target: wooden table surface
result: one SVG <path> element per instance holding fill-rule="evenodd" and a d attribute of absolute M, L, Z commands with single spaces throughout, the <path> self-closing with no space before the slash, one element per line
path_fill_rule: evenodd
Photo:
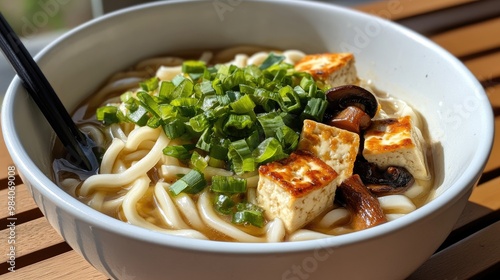
<path fill-rule="evenodd" d="M 495 113 L 495 129 L 500 132 L 500 0 L 391 0 L 372 3 L 354 7 L 359 10 L 377 15 L 400 23 L 426 36 L 449 51 L 458 58 L 470 69 L 485 88 Z M 453 231 L 433 256 L 411 275 L 410 279 L 500 279 L 500 133 L 497 133 L 492 153 L 477 187 L 475 187 L 467 205 Z M 9 272 L 7 239 L 10 232 L 7 208 L 9 178 L 8 171 L 14 166 L 3 142 L 3 137 L 0 137 L 0 216 L 1 222 L 0 279 L 107 279 L 67 245 L 64 241 L 48 223 L 30 196 L 19 177 L 15 176 L 16 190 L 15 198 L 16 208 L 16 273 Z"/>

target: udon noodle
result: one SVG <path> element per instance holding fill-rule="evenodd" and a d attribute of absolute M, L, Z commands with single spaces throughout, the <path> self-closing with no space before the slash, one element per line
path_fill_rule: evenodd
<path fill-rule="evenodd" d="M 169 191 L 169 187 L 179 178 L 179 174 L 187 174 L 192 168 L 174 157 L 165 155 L 162 151 L 166 146 L 185 144 L 179 139 L 169 139 L 161 127 L 155 128 L 140 126 L 130 122 L 114 123 L 106 127 L 96 120 L 95 109 L 108 104 L 119 104 L 121 94 L 127 91 L 136 91 L 139 82 L 156 75 L 160 80 L 172 80 L 182 72 L 181 64 L 186 60 L 194 58 L 193 54 L 184 54 L 143 60 L 129 70 L 115 74 L 101 89 L 82 104 L 74 114 L 81 129 L 87 133 L 105 152 L 102 157 L 99 173 L 82 181 L 77 175 L 55 169 L 55 179 L 59 185 L 81 201 L 96 210 L 136 226 L 173 235 L 202 239 L 245 242 L 275 242 L 304 240 L 320 238 L 352 232 L 350 213 L 346 208 L 333 203 L 320 215 L 304 227 L 293 232 L 287 232 L 281 218 L 266 221 L 263 227 L 233 224 L 228 217 L 217 212 L 213 207 L 214 194 L 207 188 L 197 194 L 180 193 L 174 196 Z M 432 180 L 418 180 L 403 194 L 386 195 L 377 197 L 388 221 L 394 220 L 411 212 L 425 203 L 431 191 Z M 268 50 L 250 47 L 238 47 L 216 51 L 204 51 L 196 58 L 208 64 L 224 63 L 244 67 L 251 64 L 259 65 L 270 55 Z M 375 118 L 391 118 L 408 115 L 412 116 L 415 126 L 423 130 L 425 125 L 418 114 L 405 102 L 386 94 L 375 91 L 369 81 L 360 81 L 359 85 L 375 93 L 381 107 Z M 256 189 L 259 179 L 257 171 L 239 176 L 247 179 L 247 190 L 241 199 L 256 204 Z M 207 166 L 203 173 L 208 183 L 214 175 L 235 176 L 234 172 L 225 168 Z M 300 51 L 288 50 L 281 53 L 285 58 L 286 63 L 294 64 L 305 55 Z M 59 154 L 60 147 L 56 147 L 55 154 Z"/>

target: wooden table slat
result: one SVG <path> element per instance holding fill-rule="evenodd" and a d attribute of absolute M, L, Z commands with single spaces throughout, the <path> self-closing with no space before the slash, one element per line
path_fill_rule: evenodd
<path fill-rule="evenodd" d="M 495 53 L 487 55 L 474 59 L 465 62 L 465 64 L 468 68 L 476 77 L 480 81 L 491 80 L 500 77 L 500 67 L 498 67 L 500 64 L 500 51 Z"/>
<path fill-rule="evenodd" d="M 357 5 L 355 9 L 373 14 L 378 15 L 391 20 L 397 20 L 429 12 L 447 8 L 474 1 L 475 0 L 442 0 L 426 1 L 404 0 L 391 0 L 387 1 L 378 1 L 371 3 Z"/>
<path fill-rule="evenodd" d="M 500 199 L 498 199 L 500 196 L 500 177 L 497 178 L 476 187 L 474 189 L 469 199 L 470 202 L 476 203 L 488 208 L 494 211 L 500 210 Z"/>
<path fill-rule="evenodd" d="M 83 258 L 74 251 L 70 251 L 39 262 L 0 276 L 3 279 L 81 279 L 104 280 L 108 278 L 94 268 Z"/>
<path fill-rule="evenodd" d="M 500 262 L 500 221 L 492 225 L 435 254 L 408 279 L 468 279 L 494 265 Z"/>
<path fill-rule="evenodd" d="M 498 107 L 496 108 L 500 108 L 500 84 L 493 86 L 487 88 L 486 91 L 491 104 L 492 104 L 493 108 Z"/>
<path fill-rule="evenodd" d="M 46 248 L 64 241 L 60 235 L 56 232 L 44 217 L 42 217 L 16 226 L 16 258 L 19 258 L 42 249 Z M 0 231 L 0 236 L 8 236 L 9 232 L 9 228 Z M 3 262 L 7 261 L 7 255 L 2 253 L 0 260 Z M 8 249 L 7 246 L 1 248 L 3 249 Z"/>
<path fill-rule="evenodd" d="M 493 49 L 500 48 L 500 18 L 496 18 L 491 20 L 468 26 L 436 35 L 431 37 L 433 41 L 446 49 L 456 56 L 461 57 L 470 55 Z"/>
<path fill-rule="evenodd" d="M 410 17 L 397 20 L 398 23 L 424 35 L 429 36 L 470 25 L 473 25 L 500 16 L 500 6 L 496 0 L 482 0 L 480 1 L 472 1 L 469 3 L 463 3 L 463 5 L 457 5 L 429 12 Z M 425 2 L 424 0 L 416 2 Z"/>
<path fill-rule="evenodd" d="M 462 214 L 454 227 L 454 230 L 462 227 L 474 221 L 480 220 L 482 218 L 496 211 L 500 211 L 500 199 L 498 199 L 500 196 L 500 177 L 493 180 L 487 182 L 479 186 L 475 187 L 469 199 L 469 201 Z"/>

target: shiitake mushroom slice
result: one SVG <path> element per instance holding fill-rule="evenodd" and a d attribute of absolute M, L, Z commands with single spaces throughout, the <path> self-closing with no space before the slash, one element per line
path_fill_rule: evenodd
<path fill-rule="evenodd" d="M 332 88 L 326 91 L 325 94 L 329 103 L 328 110 L 335 112 L 339 112 L 346 108 L 350 106 L 355 106 L 359 108 L 369 115 L 371 119 L 376 115 L 378 108 L 378 102 L 376 98 L 372 93 L 365 89 L 361 87 L 354 85 L 344 85 Z"/>
<path fill-rule="evenodd" d="M 379 168 L 376 164 L 368 162 L 364 158 L 360 159 L 358 158 L 355 163 L 354 168 L 354 173 L 358 174 L 365 185 L 371 192 L 379 196 L 394 194 L 399 194 L 403 193 L 414 184 L 415 180 L 411 173 L 406 168 L 399 166 L 390 166 L 385 169 Z"/>
<path fill-rule="evenodd" d="M 328 103 L 328 107 L 325 113 L 323 123 L 360 134 L 362 130 L 366 130 L 369 126 L 378 109 L 378 102 L 375 96 L 364 88 L 354 85 L 342 85 L 344 86 L 335 87 L 330 89 L 325 92 Z"/>
<path fill-rule="evenodd" d="M 364 185 L 359 175 L 355 174 L 344 180 L 337 188 L 335 198 L 336 202 L 344 206 L 351 214 L 351 225 L 354 230 L 360 230 L 372 227 L 383 223 L 387 221 L 382 209 L 378 200 Z"/>

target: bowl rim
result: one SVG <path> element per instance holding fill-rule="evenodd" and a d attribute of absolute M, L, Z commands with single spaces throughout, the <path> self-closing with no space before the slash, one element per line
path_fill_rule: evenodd
<path fill-rule="evenodd" d="M 3 103 L 1 115 L 1 124 L 6 146 L 17 168 L 37 190 L 44 198 L 49 200 L 77 219 L 85 222 L 94 227 L 132 239 L 136 239 L 146 243 L 151 243 L 163 246 L 216 253 L 247 254 L 270 254 L 312 250 L 327 247 L 343 246 L 365 241 L 393 233 L 429 216 L 445 210 L 470 190 L 477 181 L 485 165 L 493 144 L 494 129 L 484 131 L 484 137 L 478 140 L 477 151 L 471 160 L 469 165 L 456 180 L 454 184 L 447 190 L 415 211 L 396 220 L 365 230 L 344 235 L 336 236 L 313 240 L 273 243 L 252 243 L 228 242 L 193 239 L 169 235 L 125 223 L 101 213 L 82 203 L 59 187 L 46 176 L 29 157 L 27 153 L 20 144 L 18 136 L 15 132 L 14 117 L 14 105 L 15 95 L 22 91 L 20 79 L 16 76 L 12 81 L 6 93 Z M 483 88 L 470 71 L 456 58 L 448 52 L 422 35 L 390 21 L 347 8 L 331 4 L 305 1 L 255 0 L 259 4 L 273 3 L 283 5 L 294 5 L 304 8 L 334 10 L 367 20 L 383 20 L 388 26 L 424 47 L 436 52 L 441 56 L 466 78 L 469 79 L 475 93 L 486 96 Z M 67 32 L 55 40 L 36 55 L 35 60 L 40 60 L 55 46 L 88 28 L 105 23 L 111 19 L 118 17 L 128 16 L 132 13 L 162 6 L 201 2 L 204 0 L 175 0 L 170 1 L 142 4 L 113 12 L 85 23 Z M 494 118 L 492 110 L 479 110 L 482 115 L 484 127 L 494 127 Z M 487 109 L 489 105 L 488 98 L 481 99 L 480 108 Z"/>

